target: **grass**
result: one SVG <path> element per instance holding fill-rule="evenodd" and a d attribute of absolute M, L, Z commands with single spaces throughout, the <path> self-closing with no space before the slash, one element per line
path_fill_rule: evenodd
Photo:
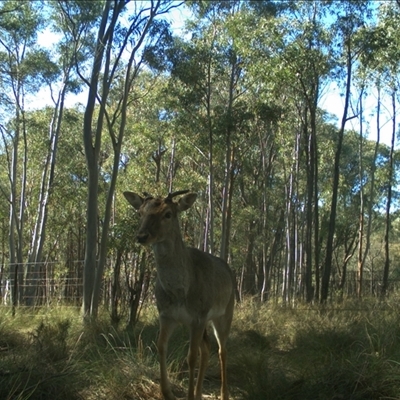
<path fill-rule="evenodd" d="M 383 303 L 372 301 L 354 302 L 348 301 L 333 307 L 303 305 L 293 308 L 259 303 L 250 299 L 237 305 L 228 348 L 228 377 L 232 399 L 281 400 L 363 400 L 400 399 L 400 303 L 394 300 Z M 158 331 L 155 309 L 149 306 L 133 333 L 113 327 L 107 314 L 101 315 L 95 325 L 82 326 L 79 310 L 67 309 L 18 310 L 15 318 L 4 308 L 0 308 L 0 398 L 8 400 L 39 399 L 75 400 L 114 399 L 160 399 L 158 361 L 154 342 Z M 188 334 L 182 327 L 172 336 L 169 354 L 169 366 L 173 388 L 178 396 L 184 398 L 187 386 L 187 368 L 185 360 L 188 344 Z M 213 340 L 211 358 L 204 385 L 204 392 L 210 400 L 219 398 L 219 371 L 216 344 Z"/>

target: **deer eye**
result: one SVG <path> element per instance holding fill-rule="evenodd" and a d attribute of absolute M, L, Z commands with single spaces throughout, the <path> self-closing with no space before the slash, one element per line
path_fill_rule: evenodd
<path fill-rule="evenodd" d="M 170 219 L 172 217 L 172 213 L 169 211 L 167 212 L 166 212 L 164 217 L 167 219 Z"/>

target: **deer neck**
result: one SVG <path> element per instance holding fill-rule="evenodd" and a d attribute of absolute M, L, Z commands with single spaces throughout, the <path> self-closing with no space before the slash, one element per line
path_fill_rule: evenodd
<path fill-rule="evenodd" d="M 177 297 L 182 297 L 188 293 L 190 282 L 190 261 L 188 258 L 186 246 L 184 244 L 180 235 L 179 235 L 163 241 L 153 244 L 153 250 L 155 257 L 157 272 L 157 277 L 161 285 L 165 291 Z"/>

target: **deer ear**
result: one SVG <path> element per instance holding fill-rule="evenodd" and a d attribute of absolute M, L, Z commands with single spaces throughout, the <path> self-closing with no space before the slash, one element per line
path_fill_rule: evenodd
<path fill-rule="evenodd" d="M 190 193 L 188 194 L 187 194 L 181 198 L 180 199 L 177 204 L 178 206 L 178 210 L 179 212 L 184 211 L 188 209 L 192 206 L 195 201 L 197 197 L 197 194 L 195 193 Z"/>
<path fill-rule="evenodd" d="M 123 193 L 128 202 L 137 210 L 140 208 L 144 201 L 144 200 L 142 197 L 135 193 L 127 191 L 126 191 Z"/>

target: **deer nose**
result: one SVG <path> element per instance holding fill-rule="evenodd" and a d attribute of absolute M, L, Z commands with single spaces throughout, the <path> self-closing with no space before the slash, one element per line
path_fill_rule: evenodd
<path fill-rule="evenodd" d="M 148 233 L 139 233 L 137 236 L 137 241 L 142 244 L 146 243 L 147 239 L 148 239 L 149 235 Z"/>

